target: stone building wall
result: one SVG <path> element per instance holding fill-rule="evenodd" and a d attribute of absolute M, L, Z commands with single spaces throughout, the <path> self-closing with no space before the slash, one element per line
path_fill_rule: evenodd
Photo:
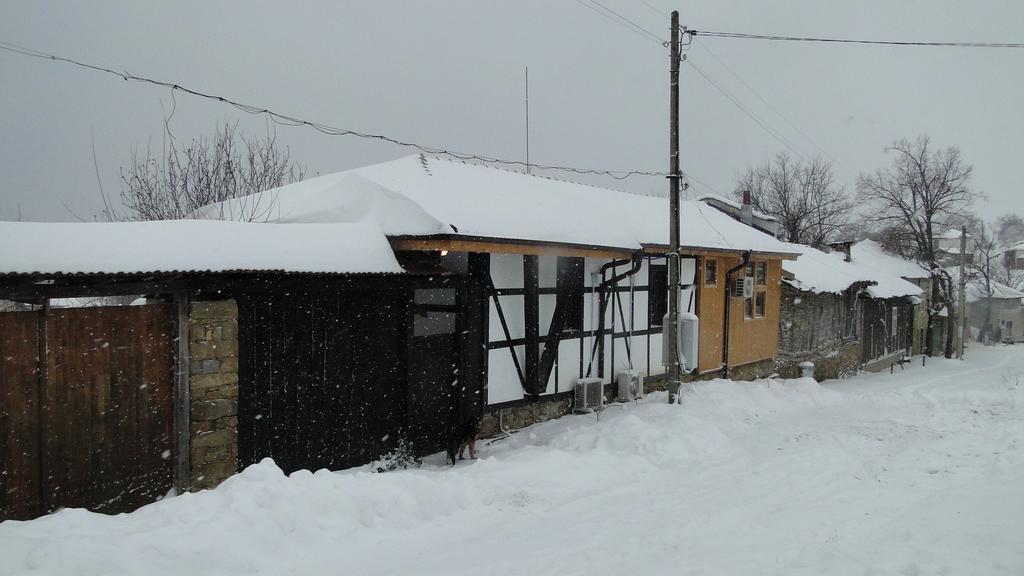
<path fill-rule="evenodd" d="M 192 302 L 190 318 L 190 354 L 191 358 L 190 391 L 191 438 L 191 489 L 196 490 L 214 487 L 238 471 L 237 407 L 238 403 L 238 313 L 236 303 L 231 300 Z"/>
<path fill-rule="evenodd" d="M 860 368 L 862 345 L 859 336 L 861 307 L 857 306 L 852 320 L 847 317 L 851 314 L 845 295 L 800 291 L 784 282 L 780 325 L 779 350 L 775 366 L 781 376 L 790 378 L 799 376 L 798 363 L 809 361 L 815 364 L 815 379 L 820 380 L 841 378 L 856 372 Z M 844 338 L 844 331 L 849 331 L 849 335 Z"/>

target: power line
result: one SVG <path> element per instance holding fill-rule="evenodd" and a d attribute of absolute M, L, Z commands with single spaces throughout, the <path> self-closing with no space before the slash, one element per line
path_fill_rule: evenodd
<path fill-rule="evenodd" d="M 805 139 L 824 156 L 830 157 L 817 142 L 802 130 L 784 114 L 776 108 L 764 98 L 760 94 L 757 90 L 742 78 L 736 71 L 720 58 L 709 48 L 699 43 L 698 47 L 702 49 L 735 78 L 763 104 L 777 115 L 791 128 Z"/>
<path fill-rule="evenodd" d="M 695 64 L 689 59 L 684 60 L 708 82 L 767 133 L 795 154 L 805 161 L 807 161 L 806 156 L 798 150 L 795 146 L 782 136 L 775 131 L 744 105 L 726 89 L 708 75 L 705 71 Z"/>
<path fill-rule="evenodd" d="M 112 69 L 66 57 L 55 55 L 0 40 L 0 49 L 30 57 L 63 62 L 94 71 L 113 75 L 124 79 L 157 86 L 186 93 L 194 96 L 227 104 L 243 112 L 255 115 L 265 115 L 276 124 L 290 126 L 307 126 L 327 135 L 336 136 L 349 136 L 386 142 L 403 147 L 413 148 L 425 153 L 448 156 L 463 160 L 472 160 L 500 165 L 526 167 L 525 161 L 503 159 L 453 151 L 440 147 L 430 146 L 397 139 L 385 135 L 368 133 L 336 127 L 279 113 L 266 108 L 244 104 L 222 96 L 206 93 L 177 84 L 134 75 L 125 71 L 119 72 Z M 632 170 L 583 169 L 565 166 L 537 164 L 530 162 L 530 168 L 565 172 L 588 175 L 601 175 L 623 180 L 632 176 L 668 176 L 667 172 Z"/>
<path fill-rule="evenodd" d="M 686 32 L 693 36 L 703 36 L 723 38 L 804 42 L 833 43 L 899 46 L 938 47 L 998 48 L 1024 48 L 1024 43 L 997 43 L 975 42 L 932 42 L 910 41 L 890 41 L 838 38 L 816 37 L 803 37 L 755 34 L 731 32 L 689 30 Z"/>
<path fill-rule="evenodd" d="M 641 26 L 635 22 L 595 0 L 590 0 L 590 2 L 602 8 L 613 15 L 637 29 L 643 32 L 655 40 L 664 45 L 667 44 L 667 41 L 649 30 Z"/>
<path fill-rule="evenodd" d="M 656 42 L 664 46 L 665 41 L 652 32 L 636 24 L 630 20 L 609 9 L 595 0 L 590 0 L 589 4 L 583 0 L 575 0 L 576 3 L 598 14 L 612 22 L 621 26 L 645 38 Z"/>

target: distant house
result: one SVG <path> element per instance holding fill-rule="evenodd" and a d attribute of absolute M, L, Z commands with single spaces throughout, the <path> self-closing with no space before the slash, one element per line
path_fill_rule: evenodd
<path fill-rule="evenodd" d="M 988 281 L 978 276 L 972 276 L 966 284 L 966 299 L 968 306 L 968 321 L 979 336 L 986 332 L 989 338 L 1012 342 L 1024 342 L 1024 292 L 1015 289 L 995 281 Z"/>
<path fill-rule="evenodd" d="M 928 310 L 932 296 L 932 281 L 930 272 L 921 264 L 887 252 L 880 244 L 872 240 L 868 239 L 853 244 L 850 248 L 852 261 L 881 272 L 904 279 L 918 286 L 921 290 L 918 301 L 913 307 L 912 339 L 911 354 L 922 354 L 927 350 L 926 343 L 927 328 L 929 320 Z M 942 351 L 945 320 L 941 317 L 933 319 L 933 353 Z"/>
<path fill-rule="evenodd" d="M 697 199 L 729 215 L 739 221 L 777 238 L 780 232 L 777 218 L 753 209 L 749 192 L 744 192 L 742 202 L 737 202 L 716 194 L 704 194 Z"/>
<path fill-rule="evenodd" d="M 1024 270 L 1024 242 L 1021 242 L 1010 247 L 1003 252 L 1004 262 L 1007 268 L 1011 270 Z"/>
<path fill-rule="evenodd" d="M 796 375 L 798 364 L 805 361 L 814 362 L 818 379 L 842 377 L 863 367 L 872 370 L 885 369 L 912 350 L 912 309 L 922 291 L 918 286 L 897 276 L 870 266 L 870 259 L 860 250 L 862 262 L 851 262 L 849 252 L 839 251 L 828 253 L 806 246 L 790 244 L 802 254 L 797 260 L 783 262 L 783 285 L 779 359 L 778 363 L 782 373 Z"/>
<path fill-rule="evenodd" d="M 957 229 L 950 229 L 942 233 L 934 236 L 933 243 L 936 254 L 936 261 L 941 265 L 945 267 L 958 265 L 960 261 L 961 230 Z M 965 259 L 967 264 L 973 263 L 974 258 L 974 238 L 968 233 L 965 248 Z"/>

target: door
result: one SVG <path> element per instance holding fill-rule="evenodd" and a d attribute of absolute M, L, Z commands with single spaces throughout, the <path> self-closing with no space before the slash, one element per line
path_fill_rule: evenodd
<path fill-rule="evenodd" d="M 143 306 L 74 308 L 0 314 L 0 456 L 7 474 L 0 476 L 0 518 L 32 518 L 65 507 L 78 507 L 106 513 L 126 512 L 163 497 L 171 488 L 173 479 L 172 414 L 174 311 L 169 303 Z"/>

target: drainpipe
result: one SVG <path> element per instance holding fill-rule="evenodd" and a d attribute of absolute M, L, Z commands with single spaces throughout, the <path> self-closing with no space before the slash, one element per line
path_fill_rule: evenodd
<path fill-rule="evenodd" d="M 744 268 L 748 265 L 751 255 L 749 250 L 743 252 L 740 264 L 728 270 L 725 275 L 724 298 L 724 304 L 722 368 L 724 378 L 729 378 L 729 349 L 730 341 L 729 334 L 731 302 L 730 301 L 730 293 L 732 285 L 731 280 L 731 276 L 737 271 Z"/>
<path fill-rule="evenodd" d="M 604 349 L 603 332 L 605 324 L 605 314 L 608 301 L 607 296 L 607 287 L 613 285 L 626 278 L 634 275 L 640 270 L 643 258 L 643 251 L 637 251 L 631 259 L 614 260 L 602 265 L 600 272 L 602 280 L 599 289 L 599 312 L 598 325 L 591 354 L 591 362 L 586 374 L 588 378 L 592 372 L 594 354 L 598 355 L 598 376 L 603 378 L 604 360 Z M 605 276 L 608 270 L 615 267 L 631 263 L 632 267 L 625 272 L 605 280 Z"/>

